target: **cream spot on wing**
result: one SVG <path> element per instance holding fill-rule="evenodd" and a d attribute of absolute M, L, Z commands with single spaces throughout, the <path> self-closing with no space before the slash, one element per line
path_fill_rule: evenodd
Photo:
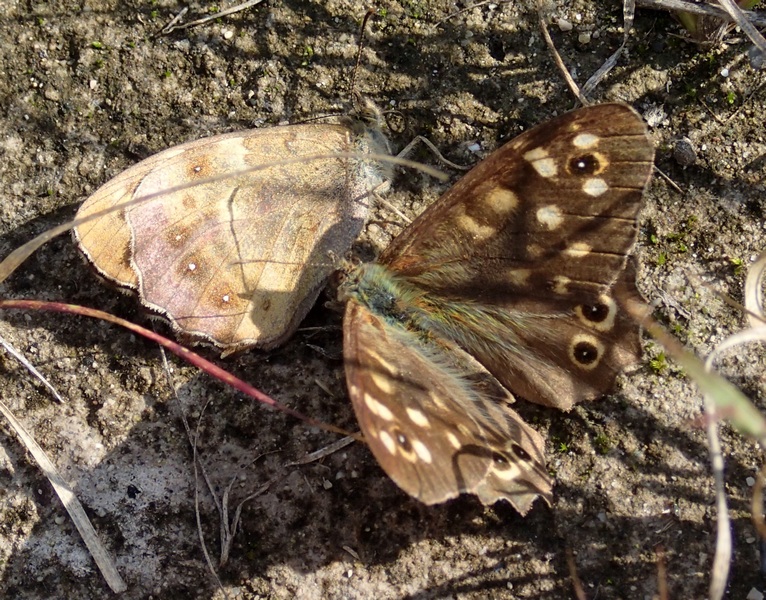
<path fill-rule="evenodd" d="M 539 244 L 531 243 L 527 246 L 527 253 L 529 258 L 533 260 L 540 258 L 543 254 L 543 248 Z"/>
<path fill-rule="evenodd" d="M 525 285 L 528 281 L 531 274 L 531 270 L 527 269 L 513 269 L 506 272 L 506 280 L 510 283 L 514 285 Z"/>
<path fill-rule="evenodd" d="M 406 410 L 408 416 L 413 423 L 418 426 L 424 428 L 430 428 L 430 423 L 428 419 L 424 413 L 420 410 L 409 407 Z"/>
<path fill-rule="evenodd" d="M 593 197 L 597 197 L 603 194 L 609 189 L 607 183 L 603 179 L 599 178 L 588 178 L 583 185 L 583 191 L 587 194 Z"/>
<path fill-rule="evenodd" d="M 419 440 L 413 440 L 412 445 L 414 451 L 419 458 L 424 462 L 428 464 L 432 463 L 432 457 L 431 453 L 425 444 Z"/>
<path fill-rule="evenodd" d="M 516 464 L 512 462 L 507 462 L 507 468 L 497 468 L 497 466 L 492 470 L 493 474 L 499 478 L 506 481 L 511 481 L 517 478 L 521 475 L 521 471 L 520 467 Z"/>
<path fill-rule="evenodd" d="M 589 149 L 595 146 L 599 143 L 600 139 L 599 137 L 593 134 L 587 133 L 579 133 L 573 140 L 573 145 L 578 148 L 583 149 Z"/>
<path fill-rule="evenodd" d="M 554 159 L 550 158 L 545 158 L 532 162 L 532 165 L 539 175 L 544 178 L 551 178 L 556 176 L 557 172 L 557 167 Z"/>
<path fill-rule="evenodd" d="M 445 409 L 446 405 L 442 398 L 432 390 L 429 391 L 429 396 L 435 405 L 441 409 Z"/>
<path fill-rule="evenodd" d="M 397 375 L 398 371 L 394 365 L 384 359 L 381 355 L 370 348 L 367 348 L 366 351 L 369 356 L 374 360 L 376 364 L 393 376 Z"/>
<path fill-rule="evenodd" d="M 483 225 L 469 215 L 463 214 L 456 219 L 456 224 L 465 232 L 470 235 L 475 239 L 480 240 L 486 240 L 498 232 L 495 227 L 487 225 Z"/>
<path fill-rule="evenodd" d="M 230 301 L 230 296 L 227 294 L 222 296 L 222 301 L 225 303 L 229 303 Z"/>
<path fill-rule="evenodd" d="M 370 371 L 369 373 L 370 377 L 375 385 L 379 390 L 385 394 L 390 395 L 394 390 L 393 386 L 391 382 L 391 378 L 376 371 Z"/>
<path fill-rule="evenodd" d="M 187 267 L 188 270 L 192 272 L 196 270 L 197 266 L 195 263 L 189 263 Z"/>
<path fill-rule="evenodd" d="M 557 229 L 563 221 L 563 216 L 560 209 L 557 205 L 548 205 L 538 209 L 536 215 L 538 222 L 544 226 L 550 231 Z"/>
<path fill-rule="evenodd" d="M 461 448 L 461 444 L 457 436 L 453 432 L 448 431 L 445 435 L 447 440 L 453 448 L 457 450 Z"/>
<path fill-rule="evenodd" d="M 524 159 L 530 162 L 541 160 L 548 157 L 548 153 L 543 147 L 538 147 L 524 154 Z"/>
<path fill-rule="evenodd" d="M 482 199 L 483 203 L 497 215 L 505 215 L 511 212 L 517 208 L 519 204 L 518 198 L 515 193 L 508 189 L 499 186 L 491 189 Z"/>
<path fill-rule="evenodd" d="M 591 252 L 592 248 L 589 244 L 582 242 L 575 242 L 567 247 L 562 253 L 566 255 L 575 258 L 581 258 L 585 256 Z"/>
<path fill-rule="evenodd" d="M 458 431 L 462 434 L 462 436 L 466 438 L 471 439 L 472 435 L 472 433 L 470 429 L 465 425 L 461 423 L 458 423 L 457 426 Z"/>
<path fill-rule="evenodd" d="M 384 430 L 379 433 L 378 438 L 389 453 L 394 454 L 396 453 L 397 447 L 395 441 L 392 437 L 388 432 Z"/>
<path fill-rule="evenodd" d="M 524 159 L 530 162 L 539 175 L 545 178 L 555 177 L 557 171 L 557 167 L 554 159 L 550 158 L 547 151 L 543 147 L 538 147 L 524 154 Z"/>
<path fill-rule="evenodd" d="M 555 276 L 552 281 L 553 281 L 553 292 L 560 295 L 564 295 L 570 293 L 567 287 L 571 280 L 571 279 L 565 276 Z"/>
<path fill-rule="evenodd" d="M 614 299 L 605 295 L 600 296 L 600 300 L 608 309 L 608 313 L 607 318 L 602 321 L 601 324 L 605 329 L 603 330 L 608 330 L 613 329 L 617 313 L 617 305 Z"/>
<path fill-rule="evenodd" d="M 368 394 L 364 393 L 363 399 L 365 404 L 370 411 L 372 413 L 378 417 L 386 421 L 392 421 L 394 417 L 393 413 L 384 405 Z"/>

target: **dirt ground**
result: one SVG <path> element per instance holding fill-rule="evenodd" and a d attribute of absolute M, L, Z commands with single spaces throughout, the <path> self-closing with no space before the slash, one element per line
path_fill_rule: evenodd
<path fill-rule="evenodd" d="M 399 492 L 362 444 L 354 444 L 316 464 L 288 468 L 286 478 L 245 504 L 229 562 L 218 574 L 232 598 L 564 598 L 574 596 L 566 560 L 570 550 L 589 599 L 650 599 L 658 593 L 658 549 L 664 549 L 670 598 L 705 598 L 715 538 L 714 498 L 699 395 L 680 370 L 664 362 L 657 344 L 646 338 L 644 364 L 622 378 L 613 394 L 566 414 L 519 403 L 522 414 L 546 437 L 550 467 L 556 478 L 553 507 L 538 503 L 525 519 L 501 503 L 487 509 L 471 496 L 429 508 Z M 363 8 L 349 0 L 270 0 L 246 12 L 188 31 L 157 38 L 156 31 L 182 6 L 169 0 L 6 1 L 0 20 L 0 249 L 3 255 L 40 232 L 69 219 L 90 192 L 131 164 L 171 145 L 217 133 L 295 122 L 348 110 L 349 82 Z M 204 562 L 195 517 L 193 462 L 180 411 L 201 420 L 200 452 L 219 495 L 233 482 L 228 505 L 235 506 L 290 462 L 338 438 L 266 409 L 173 359 L 172 375 L 180 400 L 173 398 L 156 346 L 107 324 L 68 316 L 5 312 L 0 334 L 32 360 L 67 400 L 60 406 L 6 354 L 0 360 L 0 393 L 72 483 L 129 586 L 124 598 L 223 598 Z M 742 36 L 730 33 L 727 45 L 708 50 L 681 40 L 676 22 L 665 13 L 639 11 L 627 53 L 594 95 L 594 101 L 626 100 L 649 119 L 659 165 L 683 192 L 657 177 L 648 190 L 638 249 L 639 287 L 661 321 L 701 356 L 743 324 L 741 316 L 712 294 L 715 288 L 741 301 L 745 268 L 766 243 L 764 224 L 766 159 L 764 74 L 750 69 Z M 427 136 L 454 162 L 473 163 L 516 134 L 575 105 L 539 33 L 536 16 L 517 3 L 485 4 L 444 20 L 468 2 L 392 1 L 372 23 L 357 87 L 382 107 L 398 111 L 389 136 L 398 149 L 418 134 Z M 6 598 L 106 598 L 112 596 L 50 486 L 4 421 L 0 426 L 0 595 Z M 329 423 L 355 429 L 342 375 L 340 316 L 319 302 L 300 333 L 276 352 L 246 354 L 220 363 L 287 405 Z M 0 288 L 3 297 L 61 300 L 93 306 L 145 323 L 137 302 L 102 285 L 83 263 L 69 235 L 47 244 Z M 764 588 L 758 541 L 749 517 L 750 484 L 762 461 L 755 443 L 722 427 L 735 554 L 728 597 L 744 600 L 750 588 Z M 583 83 L 621 43 L 622 16 L 614 2 L 554 2 L 552 17 L 575 25 L 570 32 L 552 26 L 554 39 L 576 80 Z M 388 200 L 414 216 L 446 188 L 418 172 L 400 172 Z M 763 348 L 753 347 L 724 364 L 725 372 L 760 404 L 765 392 Z M 214 559 L 219 554 L 219 515 L 209 494 L 201 493 L 202 530 Z M 381 248 L 400 229 L 388 211 L 368 227 L 366 248 Z M 680 137 L 688 137 L 698 153 L 692 165 L 681 165 L 672 150 Z"/>

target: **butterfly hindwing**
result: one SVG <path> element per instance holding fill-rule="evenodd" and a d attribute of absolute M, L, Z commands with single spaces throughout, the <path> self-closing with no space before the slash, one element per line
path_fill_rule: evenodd
<path fill-rule="evenodd" d="M 488 372 L 459 349 L 420 339 L 414 334 L 390 325 L 355 301 L 349 301 L 345 317 L 344 357 L 349 391 L 362 431 L 376 458 L 388 475 L 406 492 L 426 504 L 441 503 L 464 492 L 477 494 L 486 505 L 506 498 L 524 515 L 538 494 L 550 502 L 552 483 L 545 469 L 543 439 L 507 406 L 512 397 Z"/>
<path fill-rule="evenodd" d="M 206 138 L 165 150 L 127 170 L 102 187 L 82 205 L 77 217 L 86 217 L 104 209 L 117 208 L 98 219 L 78 225 L 74 232 L 82 250 L 100 273 L 120 286 L 135 289 L 144 305 L 168 319 L 178 333 L 189 341 L 209 341 L 227 353 L 253 346 L 272 348 L 291 335 L 312 305 L 332 269 L 331 255 L 345 252 L 362 229 L 367 215 L 370 191 L 383 186 L 389 175 L 386 169 L 367 161 L 343 157 L 295 162 L 303 156 L 383 152 L 385 143 L 369 130 L 350 124 L 308 124 L 250 130 Z"/>

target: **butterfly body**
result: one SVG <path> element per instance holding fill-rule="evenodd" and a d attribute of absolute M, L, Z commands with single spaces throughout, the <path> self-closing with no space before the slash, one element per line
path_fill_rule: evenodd
<path fill-rule="evenodd" d="M 171 148 L 134 165 L 97 190 L 80 208 L 77 218 L 94 217 L 76 226 L 73 234 L 86 257 L 102 276 L 119 286 L 134 291 L 146 307 L 169 320 L 176 331 L 190 342 L 207 341 L 230 353 L 250 347 L 272 348 L 291 335 L 312 305 L 332 270 L 331 254 L 343 254 L 359 234 L 367 218 L 369 193 L 386 190 L 390 170 L 378 161 L 364 159 L 364 155 L 389 153 L 388 143 L 376 127 L 351 119 L 337 124 L 309 124 L 250 130 L 201 139 Z M 294 162 L 301 157 L 358 152 L 360 159 L 344 157 Z"/>
<path fill-rule="evenodd" d="M 357 267 L 341 287 L 341 296 L 348 301 L 344 322 L 344 354 L 349 392 L 362 430 L 381 466 L 403 490 L 430 505 L 466 492 L 474 493 L 486 504 L 505 498 L 524 514 L 538 494 L 549 501 L 552 483 L 545 469 L 542 438 L 509 407 L 515 396 L 562 409 L 606 393 L 618 372 L 640 357 L 638 329 L 618 308 L 621 298 L 635 295 L 635 270 L 628 256 L 635 242 L 642 193 L 651 173 L 654 152 L 640 117 L 626 105 L 608 104 L 573 111 L 520 135 L 479 164 L 399 235 L 374 264 Z"/>

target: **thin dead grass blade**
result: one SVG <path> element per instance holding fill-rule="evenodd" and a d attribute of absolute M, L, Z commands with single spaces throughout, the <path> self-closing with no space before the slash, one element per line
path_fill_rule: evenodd
<path fill-rule="evenodd" d="M 736 25 L 746 34 L 755 47 L 751 51 L 751 65 L 755 68 L 760 68 L 757 58 L 766 56 L 766 41 L 756 27 L 766 25 L 766 17 L 754 11 L 746 10 L 760 3 L 760 0 L 743 0 L 738 3 L 733 0 L 719 0 L 715 3 L 705 2 L 693 3 L 682 0 L 637 0 L 638 5 L 647 8 L 672 12 L 696 42 L 706 44 L 721 42 L 729 31 Z"/>
<path fill-rule="evenodd" d="M 622 43 L 618 48 L 585 83 L 581 89 L 571 76 L 555 46 L 548 30 L 546 14 L 547 3 L 543 0 L 538 0 L 537 4 L 539 23 L 545 41 L 559 70 L 562 74 L 570 90 L 582 105 L 590 105 L 589 96 L 617 63 L 619 58 L 623 52 L 629 38 L 633 25 L 635 13 L 635 0 L 623 0 L 623 14 L 624 22 Z"/>
<path fill-rule="evenodd" d="M 195 20 L 187 23 L 177 24 L 189 9 L 185 8 L 164 27 L 160 33 L 166 35 L 174 31 L 186 29 L 204 24 L 247 9 L 260 4 L 264 0 L 249 0 L 234 6 Z"/>
<path fill-rule="evenodd" d="M 61 405 L 64 401 L 64 400 L 52 384 L 41 374 L 37 368 L 33 365 L 13 346 L 6 340 L 0 337 L 0 343 L 10 355 L 26 368 L 35 378 L 39 380 Z"/>
<path fill-rule="evenodd" d="M 623 39 L 621 44 L 617 49 L 602 65 L 586 82 L 583 86 L 582 91 L 583 95 L 588 97 L 617 63 L 617 61 L 622 54 L 626 46 L 631 32 L 633 28 L 635 13 L 635 0 L 623 0 Z"/>
<path fill-rule="evenodd" d="M 754 263 L 749 267 L 745 283 L 744 294 L 745 308 L 747 312 L 747 317 L 751 327 L 756 328 L 766 324 L 766 315 L 764 311 L 763 290 L 762 284 L 766 270 L 766 250 L 759 255 Z"/>
<path fill-rule="evenodd" d="M 537 4 L 539 23 L 543 37 L 553 57 L 555 63 L 564 78 L 572 93 L 583 106 L 590 104 L 576 82 L 575 82 L 557 50 L 548 30 L 547 18 L 546 17 L 547 5 L 545 0 L 538 0 Z"/>
<path fill-rule="evenodd" d="M 766 40 L 751 22 L 745 16 L 741 8 L 732 0 L 717 0 L 721 7 L 728 13 L 731 18 L 741 29 L 755 46 L 762 56 L 766 54 Z"/>
<path fill-rule="evenodd" d="M 730 14 L 724 9 L 709 3 L 697 3 L 684 0 L 636 0 L 637 6 L 656 10 L 662 10 L 672 12 L 682 12 L 704 16 L 715 17 L 725 21 L 730 20 Z M 748 11 L 741 11 L 745 19 L 756 26 L 762 26 L 766 25 L 766 15 L 760 14 L 756 12 L 747 10 Z"/>
<path fill-rule="evenodd" d="M 105 546 L 101 543 L 82 506 L 69 485 L 62 477 L 43 449 L 39 445 L 5 404 L 0 400 L 0 411 L 12 427 L 23 444 L 27 449 L 50 482 L 59 498 L 74 524 L 107 583 L 113 592 L 120 593 L 127 590 L 127 586 L 117 570 L 115 564 Z"/>

